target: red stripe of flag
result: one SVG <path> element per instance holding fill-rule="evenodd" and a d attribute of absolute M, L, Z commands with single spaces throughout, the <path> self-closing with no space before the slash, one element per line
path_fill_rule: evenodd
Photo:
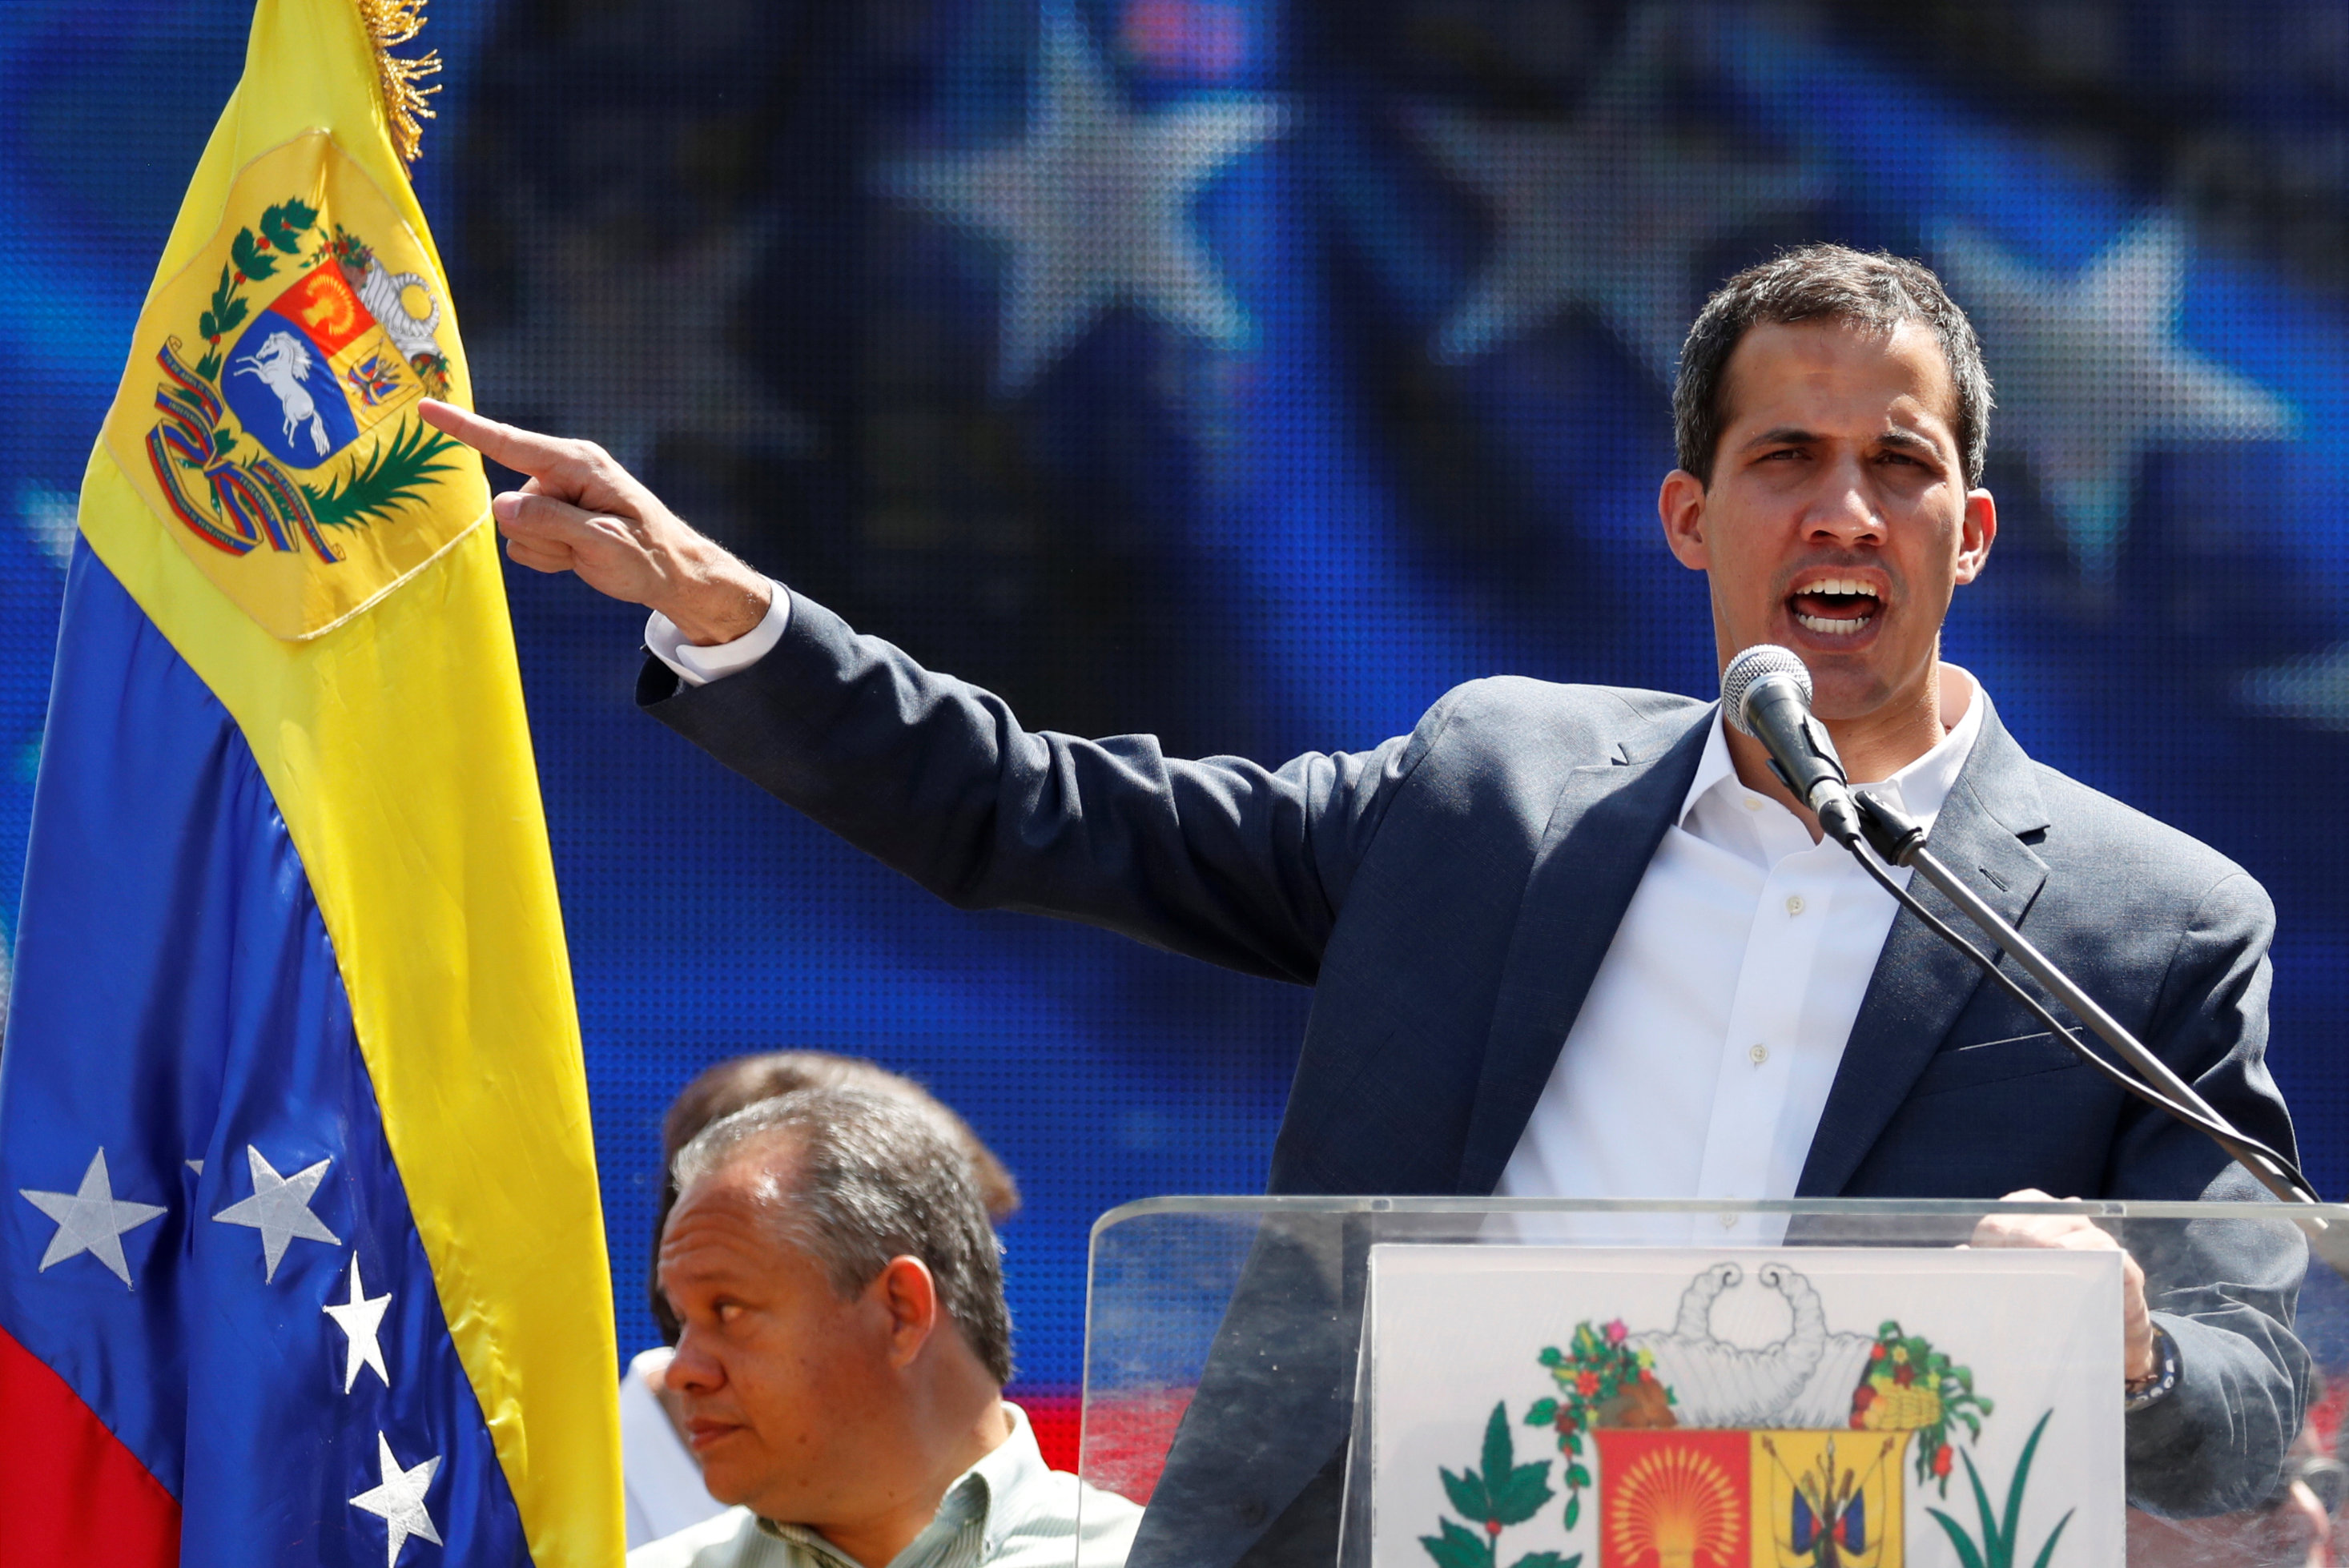
<path fill-rule="evenodd" d="M 0 1564 L 70 1564 L 77 1568 L 170 1568 L 179 1561 L 181 1508 L 176 1501 L 57 1374 L 0 1329 Z"/>

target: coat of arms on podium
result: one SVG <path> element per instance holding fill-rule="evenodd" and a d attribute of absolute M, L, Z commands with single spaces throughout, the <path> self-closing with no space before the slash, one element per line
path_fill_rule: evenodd
<path fill-rule="evenodd" d="M 420 397 L 462 396 L 464 370 L 436 260 L 382 189 L 324 132 L 312 132 L 254 160 L 233 181 L 218 230 L 192 261 L 154 292 L 139 329 L 137 354 L 151 373 L 128 375 L 106 426 L 106 441 L 124 476 L 206 575 L 274 634 L 292 639 L 317 635 L 388 590 L 480 521 L 488 500 L 478 464 L 417 416 Z"/>
<path fill-rule="evenodd" d="M 1811 1251 L 1725 1256 L 1678 1251 L 1395 1247 L 1374 1250 L 1368 1354 L 1373 1562 L 1386 1568 L 2044 1568 L 2115 1560 L 2120 1522 L 2118 1274 L 2113 1254 Z M 2061 1449 L 2042 1447 L 2054 1423 Z"/>

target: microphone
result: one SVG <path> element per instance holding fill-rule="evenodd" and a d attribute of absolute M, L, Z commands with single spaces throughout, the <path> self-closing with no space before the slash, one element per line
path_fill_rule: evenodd
<path fill-rule="evenodd" d="M 1848 845 L 1861 835 L 1861 820 L 1844 770 L 1828 733 L 1810 711 L 1813 689 L 1810 675 L 1797 655 L 1780 645 L 1763 644 L 1746 648 L 1731 661 L 1722 677 L 1724 713 L 1739 732 L 1762 742 L 1770 754 L 1774 769 L 1797 798 L 1811 809 L 1830 838 Z"/>

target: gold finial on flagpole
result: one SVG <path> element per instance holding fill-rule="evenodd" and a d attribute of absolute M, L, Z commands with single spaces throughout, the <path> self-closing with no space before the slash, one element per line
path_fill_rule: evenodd
<path fill-rule="evenodd" d="M 380 92 L 387 125 L 398 153 L 404 162 L 413 163 L 420 153 L 421 119 L 435 117 L 425 99 L 440 89 L 438 86 L 419 87 L 421 79 L 439 73 L 443 66 L 436 49 L 412 58 L 394 56 L 390 50 L 413 39 L 424 25 L 425 0 L 354 0 L 375 46 Z"/>

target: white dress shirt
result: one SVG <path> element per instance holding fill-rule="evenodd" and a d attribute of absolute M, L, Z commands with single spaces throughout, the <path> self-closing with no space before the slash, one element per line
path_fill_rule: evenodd
<path fill-rule="evenodd" d="M 1792 810 L 1739 781 L 1718 718 L 1676 820 L 1665 834 L 1623 918 L 1495 1192 L 1506 1197 L 1786 1199 L 1794 1193 L 1847 1040 L 1898 907 L 1838 844 L 1816 841 Z M 1882 785 L 1909 816 L 1931 826 L 1982 727 L 1972 676 L 1945 664 L 1940 692 L 1944 739 Z M 1723 1215 L 1722 1231 L 1756 1243 L 1775 1240 L 1760 1227 Z"/>
<path fill-rule="evenodd" d="M 1718 717 L 1692 784 L 1625 914 L 1495 1195 L 1506 1197 L 1791 1199 L 1897 906 L 1837 844 L 1816 841 L 1792 810 L 1738 780 Z M 1973 676 L 1943 664 L 1940 698 L 1945 738 L 1882 784 L 1908 814 L 1930 829 L 1982 727 Z M 776 645 L 789 619 L 790 595 L 778 583 L 766 620 L 742 640 L 712 647 L 688 647 L 666 617 L 653 614 L 646 645 L 691 686 L 744 668 Z M 1776 1229 L 1723 1218 L 1723 1232 L 1766 1243 Z"/>

